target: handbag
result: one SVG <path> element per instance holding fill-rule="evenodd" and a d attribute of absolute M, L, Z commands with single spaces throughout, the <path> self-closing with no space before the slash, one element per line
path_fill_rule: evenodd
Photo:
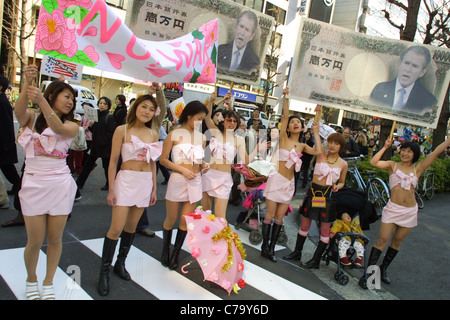
<path fill-rule="evenodd" d="M 314 208 L 326 208 L 326 201 L 325 194 L 327 193 L 331 186 L 329 186 L 325 192 L 321 191 L 322 190 L 314 191 L 312 187 L 311 188 L 312 193 L 313 195 L 311 203 L 311 207 Z M 321 194 L 321 196 L 315 195 L 320 192 Z"/>

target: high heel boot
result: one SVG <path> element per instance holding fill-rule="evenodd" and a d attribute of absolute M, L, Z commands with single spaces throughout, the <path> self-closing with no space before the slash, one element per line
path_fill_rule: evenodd
<path fill-rule="evenodd" d="M 105 237 L 103 246 L 102 257 L 102 262 L 100 270 L 100 274 L 97 288 L 98 292 L 101 296 L 106 296 L 109 292 L 109 269 L 111 265 L 118 240 L 113 240 Z"/>
<path fill-rule="evenodd" d="M 380 267 L 381 279 L 384 283 L 388 284 L 392 283 L 386 272 L 388 267 L 399 251 L 391 247 L 389 247 L 386 252 L 385 256 Z"/>
<path fill-rule="evenodd" d="M 306 237 L 299 234 L 298 233 L 294 251 L 288 255 L 287 255 L 282 258 L 289 260 L 301 260 L 302 252 L 305 240 L 306 240 Z"/>
<path fill-rule="evenodd" d="M 306 268 L 310 268 L 319 269 L 321 257 L 326 248 L 328 244 L 321 241 L 319 241 L 319 243 L 314 253 L 313 258 L 304 264 L 300 265 Z"/>
<path fill-rule="evenodd" d="M 135 237 L 135 233 L 128 233 L 124 231 L 123 230 L 121 237 L 121 239 L 119 249 L 119 253 L 116 262 L 114 266 L 114 272 L 118 274 L 121 278 L 128 281 L 132 279 L 125 267 L 125 261 L 130 250 Z"/>
<path fill-rule="evenodd" d="M 272 227 L 272 231 L 271 240 L 269 247 L 269 252 L 270 254 L 269 259 L 274 262 L 277 262 L 277 258 L 276 258 L 274 250 L 280 234 L 282 227 L 282 225 L 275 223 L 274 223 Z"/>
<path fill-rule="evenodd" d="M 182 230 L 178 229 L 174 246 L 174 249 L 170 260 L 169 269 L 172 270 L 176 269 L 178 266 L 178 257 L 186 236 L 187 235 L 187 231 Z"/>
<path fill-rule="evenodd" d="M 161 263 L 164 267 L 168 267 L 169 266 L 170 254 L 170 247 L 172 236 L 172 229 L 170 230 L 165 230 L 163 227 L 163 249 L 161 259 Z"/>
<path fill-rule="evenodd" d="M 266 258 L 270 259 L 270 255 L 269 240 L 271 228 L 271 224 L 262 223 L 262 234 L 263 240 L 261 248 L 261 256 Z"/>

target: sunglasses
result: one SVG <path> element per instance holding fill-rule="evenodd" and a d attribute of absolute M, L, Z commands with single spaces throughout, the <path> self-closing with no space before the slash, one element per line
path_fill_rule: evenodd
<path fill-rule="evenodd" d="M 234 123 L 238 123 L 238 121 L 236 119 L 232 118 L 225 118 L 225 122 Z"/>

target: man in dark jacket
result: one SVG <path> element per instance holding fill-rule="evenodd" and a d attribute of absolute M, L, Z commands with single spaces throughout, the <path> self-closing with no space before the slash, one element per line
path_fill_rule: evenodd
<path fill-rule="evenodd" d="M 13 109 L 5 93 L 9 85 L 8 79 L 4 77 L 0 77 L 0 167 L 5 177 L 13 186 L 12 190 L 7 194 L 16 194 L 20 188 L 21 180 L 14 164 L 18 162 L 17 152 L 15 140 L 15 134 L 13 118 Z"/>
<path fill-rule="evenodd" d="M 355 157 L 360 155 L 360 151 L 357 144 L 352 138 L 350 135 L 351 129 L 347 127 L 347 128 L 344 129 L 343 133 L 346 143 L 344 150 L 341 150 L 340 155 L 342 158 L 349 157 Z"/>

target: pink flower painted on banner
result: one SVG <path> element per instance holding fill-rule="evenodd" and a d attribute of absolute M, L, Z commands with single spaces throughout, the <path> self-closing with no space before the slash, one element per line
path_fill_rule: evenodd
<path fill-rule="evenodd" d="M 88 9 L 92 7 L 92 1 L 90 0 L 58 0 L 58 4 L 60 8 L 61 9 L 70 8 L 68 7 L 75 6 L 79 6 Z"/>
<path fill-rule="evenodd" d="M 147 70 L 155 76 L 157 77 L 161 77 L 165 76 L 171 72 L 169 71 L 171 70 L 158 67 L 160 65 L 159 61 L 157 64 L 150 64 L 149 67 L 146 67 Z"/>
<path fill-rule="evenodd" d="M 76 28 L 76 25 L 73 19 L 69 18 L 65 18 L 62 10 L 56 9 L 50 14 L 43 8 L 41 14 L 40 12 L 37 29 L 35 49 L 39 50 L 43 49 L 47 51 L 56 51 L 62 54 L 66 54 L 68 57 L 72 57 L 77 53 L 78 49 L 75 32 Z"/>
<path fill-rule="evenodd" d="M 193 74 L 192 70 L 191 72 L 189 72 L 183 80 L 185 82 L 190 82 L 191 78 L 192 79 Z"/>
<path fill-rule="evenodd" d="M 99 55 L 93 45 L 88 45 L 83 51 L 89 58 L 90 59 L 95 63 L 97 63 L 99 60 Z"/>
<path fill-rule="evenodd" d="M 200 75 L 197 80 L 198 83 L 214 83 L 216 80 L 216 67 L 212 60 L 208 59 Z"/>
<path fill-rule="evenodd" d="M 202 33 L 205 38 L 205 44 L 206 48 L 212 47 L 213 43 L 217 41 L 218 37 L 218 24 L 217 19 L 215 19 L 202 26 L 198 29 Z"/>

